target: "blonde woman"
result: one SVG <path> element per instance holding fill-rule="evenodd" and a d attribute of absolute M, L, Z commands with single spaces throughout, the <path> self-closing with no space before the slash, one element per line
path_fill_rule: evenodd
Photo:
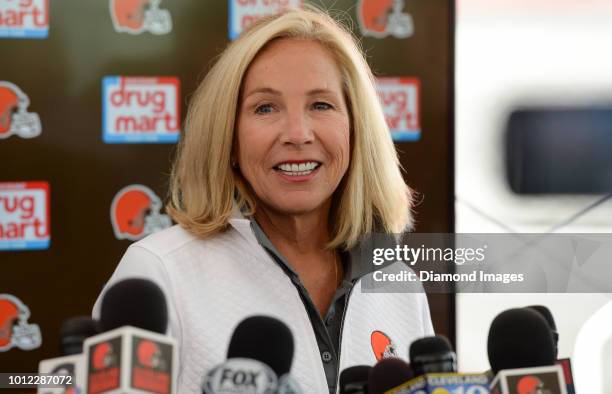
<path fill-rule="evenodd" d="M 374 87 L 371 72 L 351 34 L 323 12 L 311 9 L 288 11 L 260 21 L 227 47 L 193 95 L 171 177 L 171 197 L 166 210 L 179 225 L 144 238 L 130 246 L 109 283 L 128 277 L 147 277 L 157 282 L 167 294 L 169 305 L 169 334 L 178 338 L 180 359 L 179 393 L 198 393 L 207 370 L 224 360 L 230 337 L 237 324 L 246 317 L 260 313 L 278 318 L 289 326 L 295 339 L 295 354 L 291 374 L 306 393 L 335 392 L 340 371 L 357 364 L 373 364 L 386 354 L 407 358 L 408 345 L 415 339 L 433 333 L 426 296 L 422 293 L 363 293 L 359 281 L 376 268 L 368 261 L 359 261 L 352 252 L 372 232 L 401 233 L 410 225 L 410 197 L 400 172 L 398 160 Z"/>

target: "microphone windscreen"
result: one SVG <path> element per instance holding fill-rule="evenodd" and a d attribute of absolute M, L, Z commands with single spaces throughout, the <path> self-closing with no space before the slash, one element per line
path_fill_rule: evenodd
<path fill-rule="evenodd" d="M 367 394 L 368 392 L 367 387 L 371 366 L 363 365 L 357 365 L 344 369 L 341 373 L 339 379 L 339 386 L 340 394 Z"/>
<path fill-rule="evenodd" d="M 293 358 L 294 348 L 293 336 L 288 326 L 279 320 L 268 316 L 251 316 L 239 323 L 232 336 L 227 353 L 227 358 L 242 358 L 253 359 L 262 362 L 267 365 L 280 377 L 290 371 Z"/>
<path fill-rule="evenodd" d="M 379 361 L 370 371 L 368 382 L 368 394 L 382 394 L 387 391 L 404 383 L 414 377 L 414 374 L 409 364 L 398 358 L 386 358 Z"/>
<path fill-rule="evenodd" d="M 507 310 L 499 314 L 493 321 L 490 328 L 488 338 L 488 356 L 492 371 L 496 374 L 503 369 L 523 368 L 554 365 L 555 359 L 554 343 L 550 328 L 544 317 L 534 310 L 527 308 L 516 308 Z"/>
<path fill-rule="evenodd" d="M 78 316 L 65 320 L 60 329 L 60 354 L 64 356 L 82 353 L 83 341 L 89 337 L 100 333 L 100 329 L 97 321 L 88 316 Z"/>
<path fill-rule="evenodd" d="M 546 306 L 540 305 L 534 305 L 526 307 L 536 311 L 542 315 L 548 323 L 550 327 L 553 331 L 556 331 L 557 329 L 555 321 L 551 311 Z"/>
<path fill-rule="evenodd" d="M 414 363 L 415 358 L 422 356 L 428 356 L 434 354 L 440 354 L 444 353 L 453 352 L 452 347 L 448 339 L 443 336 L 437 335 L 439 336 L 431 336 L 418 339 L 413 342 L 410 346 L 409 352 L 409 356 L 411 364 Z"/>
<path fill-rule="evenodd" d="M 105 293 L 102 300 L 100 315 L 100 327 L 103 332 L 125 326 L 131 326 L 162 334 L 166 333 L 168 317 L 166 299 L 160 287 L 150 280 L 138 278 L 133 278 L 120 281 L 111 286 Z"/>

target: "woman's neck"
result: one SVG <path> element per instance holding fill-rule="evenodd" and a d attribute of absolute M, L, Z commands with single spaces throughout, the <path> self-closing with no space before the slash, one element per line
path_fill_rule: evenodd
<path fill-rule="evenodd" d="M 329 206 L 323 206 L 316 211 L 291 215 L 274 211 L 265 207 L 258 206 L 255 217 L 259 225 L 274 245 L 280 249 L 291 248 L 294 253 L 303 254 L 307 254 L 324 251 L 326 245 L 330 240 L 329 235 L 328 222 Z"/>

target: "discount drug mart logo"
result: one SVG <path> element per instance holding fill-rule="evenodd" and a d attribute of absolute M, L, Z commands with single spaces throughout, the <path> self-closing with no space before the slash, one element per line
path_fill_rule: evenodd
<path fill-rule="evenodd" d="M 174 143 L 178 141 L 180 132 L 180 83 L 177 77 L 135 77 L 109 76 L 102 79 L 102 114 L 103 140 L 107 143 Z"/>
<path fill-rule="evenodd" d="M 169 227 L 172 225 L 171 219 L 165 214 L 159 213 L 163 207 L 161 199 L 148 187 L 140 184 L 132 184 L 121 189 L 115 196 L 112 202 L 110 211 L 112 227 L 116 238 L 135 241 L 153 233 Z"/>
<path fill-rule="evenodd" d="M 394 141 L 415 141 L 420 139 L 421 132 L 420 117 L 420 84 L 418 79 L 414 78 L 377 78 L 377 91 L 387 123 Z"/>
<path fill-rule="evenodd" d="M 48 249 L 50 242 L 50 207 L 49 184 L 45 182 L 21 182 L 9 183 L 0 183 L 0 250 L 9 250 Z"/>
<path fill-rule="evenodd" d="M 236 39 L 240 34 L 257 20 L 262 17 L 279 13 L 288 8 L 297 8 L 302 6 L 302 0 L 229 0 L 229 38 L 232 40 Z"/>
<path fill-rule="evenodd" d="M 49 0 L 0 0 L 0 38 L 29 38 L 42 39 L 48 37 L 49 23 Z"/>
<path fill-rule="evenodd" d="M 32 138 L 41 134 L 41 125 L 38 113 L 28 112 L 30 101 L 28 97 L 19 87 L 12 83 L 7 81 L 0 81 L 0 139 L 7 138 L 12 135 L 16 135 L 25 138 Z"/>
<path fill-rule="evenodd" d="M 139 34 L 146 32 L 158 35 L 167 34 L 171 32 L 173 27 L 170 12 L 159 7 L 161 0 L 109 0 L 109 7 L 111 17 L 115 31 L 120 33 Z"/>

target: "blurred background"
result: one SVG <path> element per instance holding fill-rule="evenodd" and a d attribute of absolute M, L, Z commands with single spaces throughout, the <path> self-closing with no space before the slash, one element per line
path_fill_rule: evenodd
<path fill-rule="evenodd" d="M 612 36 L 612 2 L 600 0 L 457 0 L 456 61 L 455 199 L 456 231 L 463 233 L 542 233 L 550 231 L 573 233 L 612 232 L 612 201 L 605 198 L 612 190 L 612 52 L 607 49 Z M 505 309 L 536 304 L 546 305 L 555 317 L 560 335 L 559 357 L 571 357 L 574 353 L 576 338 L 586 321 L 612 298 L 610 294 L 458 294 L 456 299 L 457 311 L 457 346 L 460 368 L 465 371 L 481 371 L 488 368 L 485 338 L 493 318 Z"/>

